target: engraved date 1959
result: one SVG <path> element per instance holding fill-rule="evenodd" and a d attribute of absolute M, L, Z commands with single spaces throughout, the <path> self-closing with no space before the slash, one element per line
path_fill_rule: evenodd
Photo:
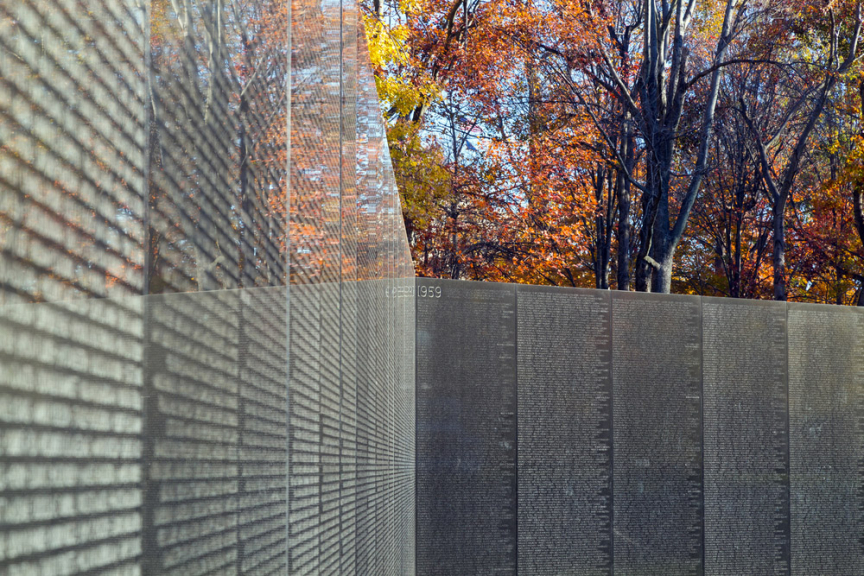
<path fill-rule="evenodd" d="M 442 298 L 442 288 L 439 286 L 424 286 L 417 286 L 417 297 L 426 298 Z"/>
<path fill-rule="evenodd" d="M 402 286 L 400 287 L 389 287 L 385 288 L 385 296 L 388 297 L 401 298 L 410 297 L 416 293 L 416 297 L 423 298 L 431 298 L 438 299 L 442 298 L 443 294 L 442 288 L 439 286 L 416 286 L 416 290 L 409 286 Z"/>

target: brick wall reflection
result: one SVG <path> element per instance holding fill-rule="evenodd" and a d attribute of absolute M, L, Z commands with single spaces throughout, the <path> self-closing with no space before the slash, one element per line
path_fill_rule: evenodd
<path fill-rule="evenodd" d="M 0 0 L 0 574 L 412 574 L 413 561 L 413 272 L 357 8 L 352 2 L 268 0 Z"/>

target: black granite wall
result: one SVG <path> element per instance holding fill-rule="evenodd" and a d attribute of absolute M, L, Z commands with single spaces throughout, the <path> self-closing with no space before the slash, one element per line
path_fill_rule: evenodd
<path fill-rule="evenodd" d="M 862 470 L 864 463 L 864 422 L 864 314 L 848 308 L 796 304 L 788 306 L 789 355 L 789 437 L 792 574 L 796 576 L 823 573 L 825 566 L 834 566 L 834 574 L 864 574 L 864 549 L 861 544 L 864 515 L 861 504 Z"/>
<path fill-rule="evenodd" d="M 518 441 L 518 514 L 519 573 L 554 576 L 563 573 L 585 575 L 608 574 L 611 564 L 611 467 L 612 463 L 611 440 L 611 348 L 608 293 L 519 286 L 517 291 L 518 305 Z"/>
<path fill-rule="evenodd" d="M 516 427 L 515 288 L 507 285 L 417 280 L 416 298 L 423 301 L 417 312 L 417 338 L 423 352 L 417 358 L 417 461 L 417 569 L 423 574 L 454 574 L 499 575 L 516 574 Z"/>
<path fill-rule="evenodd" d="M 649 295 L 614 292 L 612 296 L 612 347 L 613 413 L 615 575 L 689 576 L 700 574 L 702 554 L 701 342 L 701 312 L 698 298 Z"/>
<path fill-rule="evenodd" d="M 350 575 L 412 576 L 415 562 L 414 270 L 358 2 L 351 0 L 237 0 L 171 2 L 148 0 L 0 0 L 0 442 L 0 575 L 38 576 Z"/>
<path fill-rule="evenodd" d="M 784 303 L 704 299 L 703 304 L 703 339 L 705 544 L 705 574 L 789 574 L 789 520 L 786 307 Z"/>
<path fill-rule="evenodd" d="M 502 574 L 547 575 L 858 575 L 864 570 L 864 311 L 839 307 L 417 279 L 417 570 L 420 575 Z"/>

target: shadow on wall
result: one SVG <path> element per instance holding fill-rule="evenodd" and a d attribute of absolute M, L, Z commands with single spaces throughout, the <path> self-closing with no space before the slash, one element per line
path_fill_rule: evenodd
<path fill-rule="evenodd" d="M 0 574 L 264 574 L 346 572 L 413 574 L 413 368 L 413 300 L 393 295 L 413 292 L 413 271 L 362 28 L 354 3 L 305 0 L 82 0 L 0 0 L 0 430 Z"/>
<path fill-rule="evenodd" d="M 9 306 L 0 310 L 0 331 L 3 343 L 2 428 L 3 559 L 10 570 L 49 574 L 68 573 L 72 566 L 83 572 L 112 568 L 152 570 L 167 574 L 208 573 L 227 566 L 285 566 L 286 462 L 286 301 L 284 288 Z"/>

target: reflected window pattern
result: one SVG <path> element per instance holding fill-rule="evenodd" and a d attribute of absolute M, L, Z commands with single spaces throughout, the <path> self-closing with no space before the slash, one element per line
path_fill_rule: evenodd
<path fill-rule="evenodd" d="M 413 271 L 357 6 L 347 0 L 0 0 L 0 574 L 194 574 L 413 573 L 413 349 Z"/>

